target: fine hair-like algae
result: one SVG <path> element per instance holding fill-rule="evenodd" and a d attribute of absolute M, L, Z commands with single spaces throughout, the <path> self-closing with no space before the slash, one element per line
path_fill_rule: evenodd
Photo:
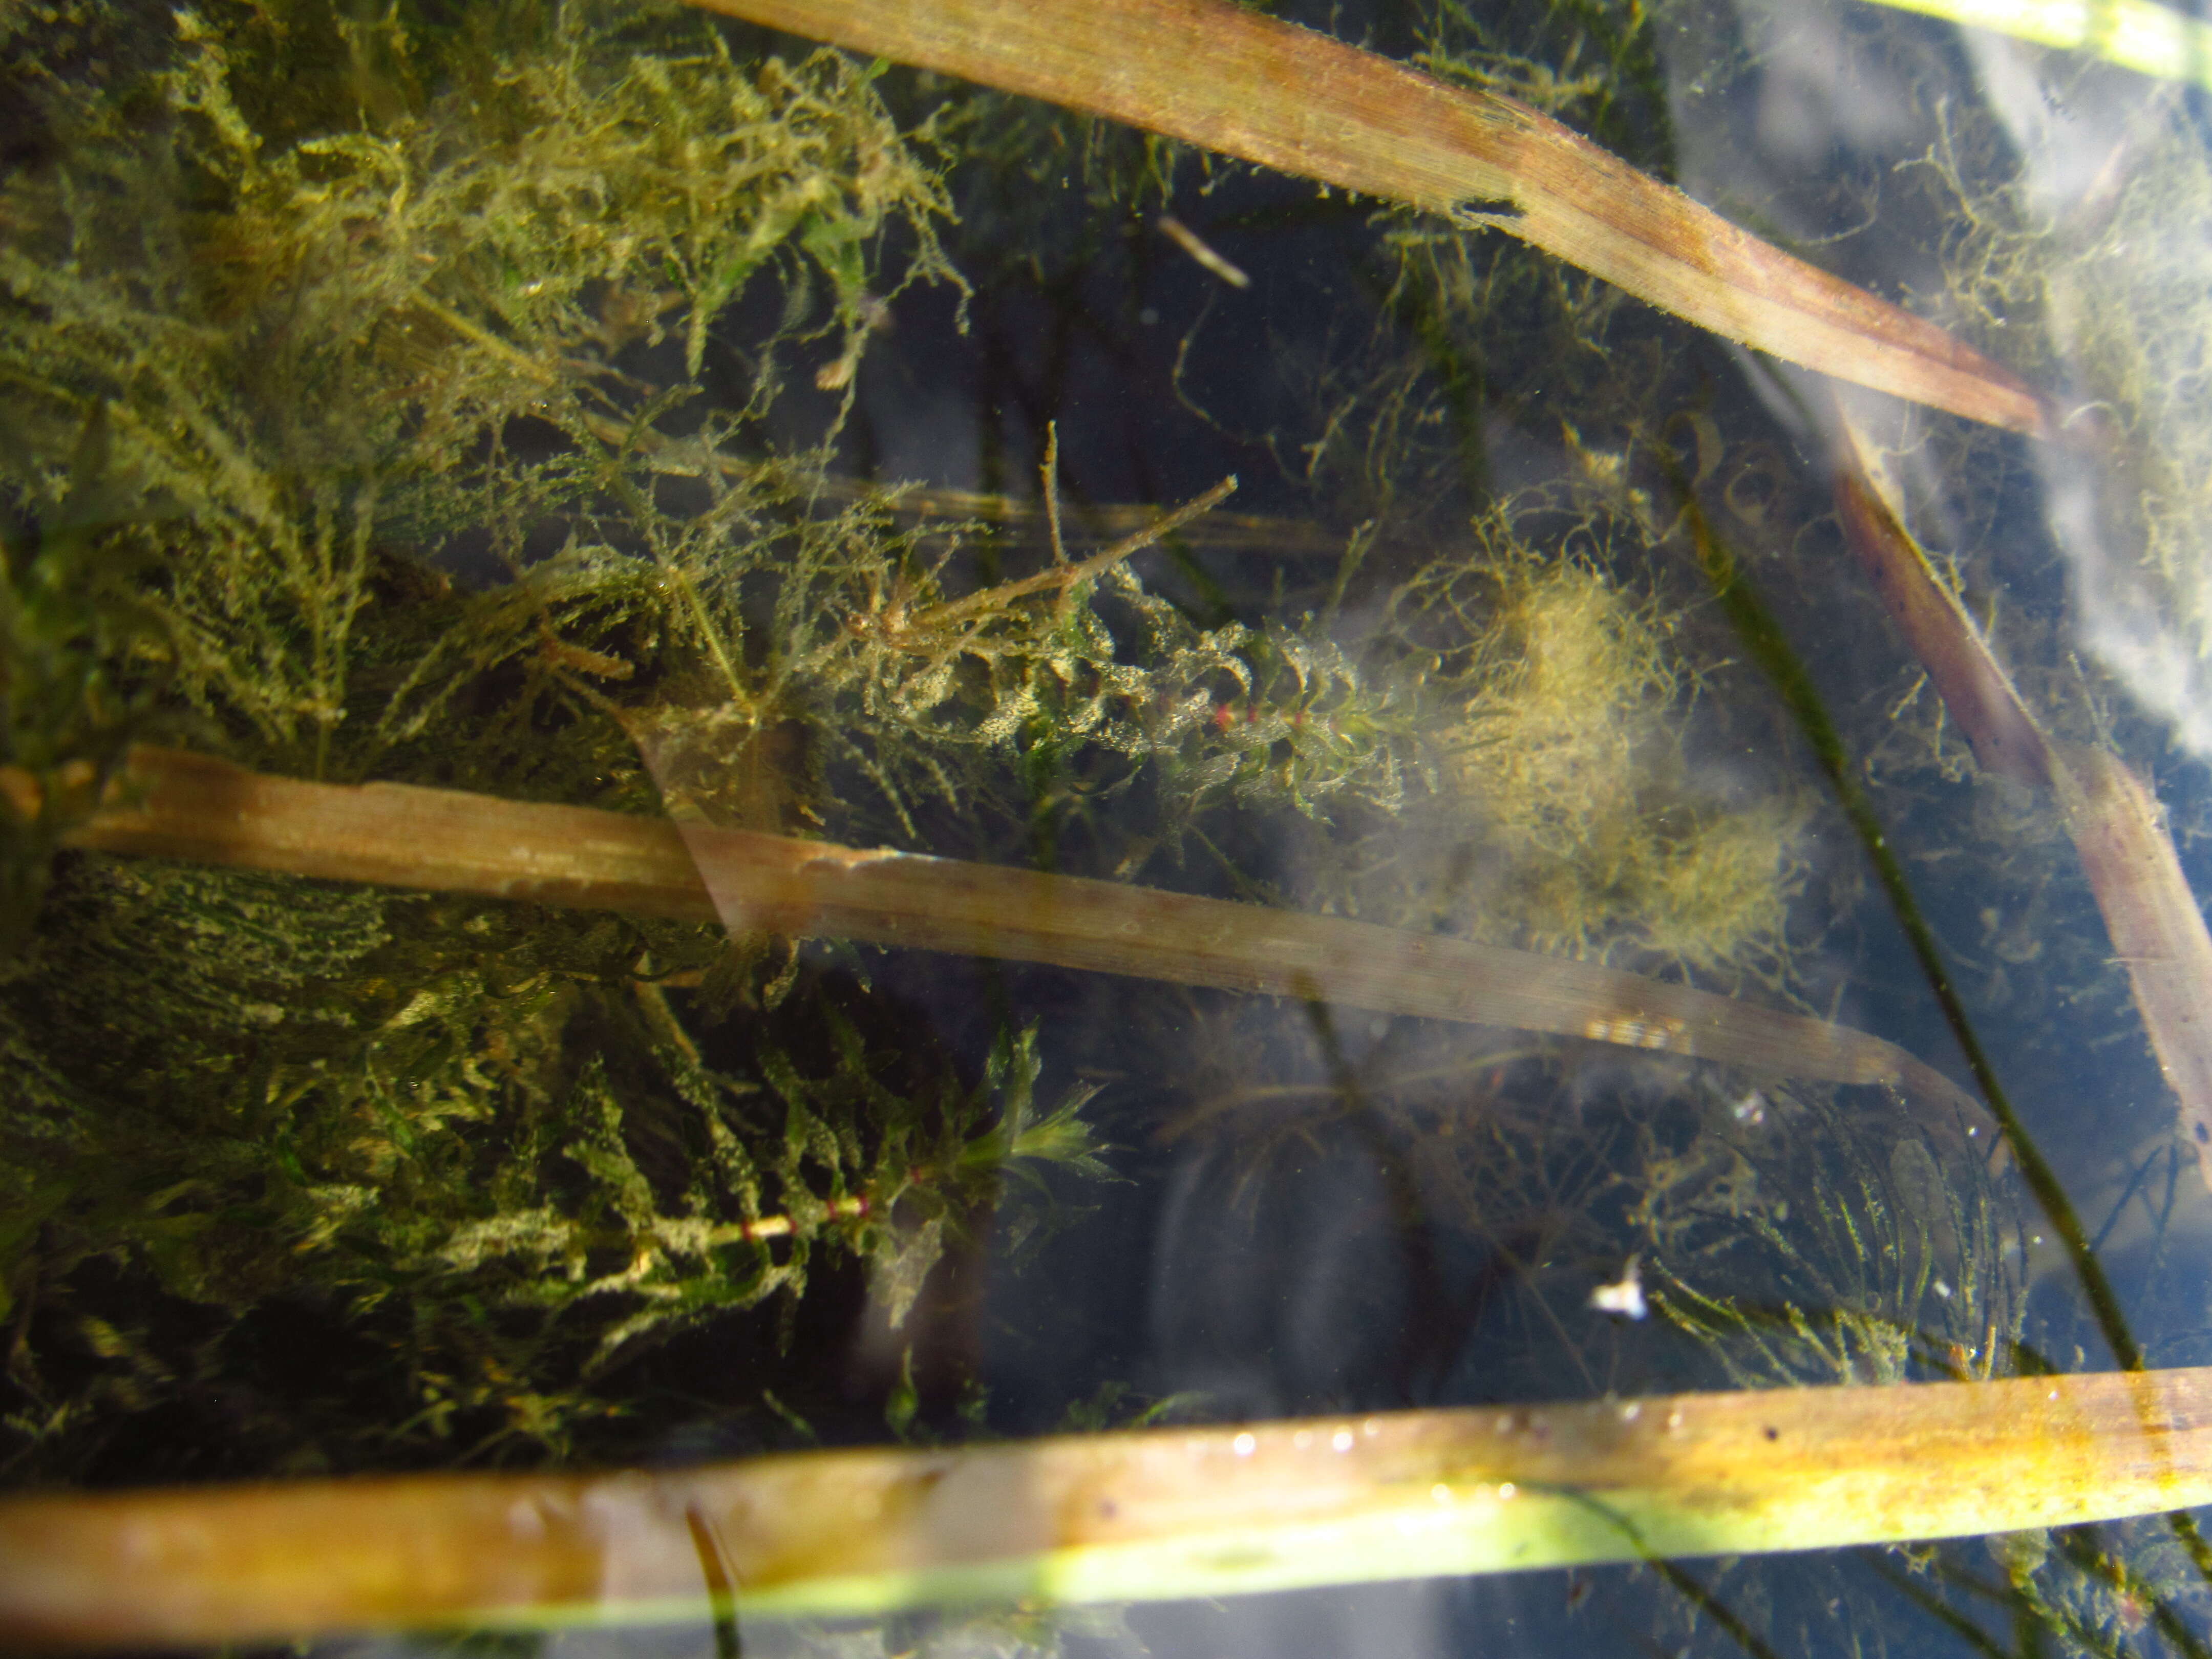
<path fill-rule="evenodd" d="M 9 828 L 21 949 L 8 981 L 17 1454 L 26 1472 L 125 1467 L 125 1420 L 170 1422 L 166 1470 L 325 1466 L 624 1443 L 621 1417 L 653 1396 L 652 1355 L 721 1314 L 775 1301 L 784 1343 L 819 1253 L 867 1262 L 874 1306 L 896 1330 L 947 1242 L 980 1223 L 1002 1167 L 1032 1158 L 1097 1172 L 1076 1085 L 1033 1097 L 1053 1048 L 1010 1024 L 978 1066 L 921 1040 L 848 962 L 724 945 L 707 930 L 53 853 L 132 738 L 197 743 L 279 773 L 428 782 L 830 836 L 1151 874 L 1252 854 L 1231 889 L 1627 963 L 1780 983 L 1799 808 L 1703 793 L 1681 750 L 1696 673 L 1668 636 L 1677 612 L 1632 570 L 1601 509 L 1532 497 L 1422 531 L 1441 550 L 1390 581 L 1377 614 L 1286 593 L 1271 615 L 1200 615 L 1117 563 L 1077 584 L 1025 584 L 994 562 L 1060 550 L 902 515 L 894 495 L 841 493 L 831 473 L 860 355 L 916 282 L 963 291 L 940 247 L 951 204 L 943 137 L 1005 118 L 974 98 L 902 133 L 865 73 L 836 55 L 743 57 L 726 33 L 684 15 L 591 7 L 366 20 L 317 7 L 178 13 L 158 52 L 131 30 L 155 21 L 89 7 L 20 16 L 9 44 L 26 161 L 9 174 L 0 359 L 12 391 L 10 763 L 31 784 Z M 261 1356 L 287 1320 L 342 1338 L 347 1380 L 301 1389 Z M 1474 841 L 1479 880 L 1377 867 L 1394 836 L 1429 859 Z M 1108 193 L 1153 185 L 1107 168 Z"/>
<path fill-rule="evenodd" d="M 859 71 L 832 56 L 738 63 L 715 31 L 684 16 L 521 9 L 440 24 L 394 14 L 367 23 L 311 5 L 273 13 L 16 15 L 9 70 L 31 127 L 9 183 L 4 336 L 12 483 L 9 760 L 34 780 L 9 826 L 20 937 L 58 832 L 133 736 L 182 738 L 270 769 L 344 779 L 380 775 L 630 807 L 654 799 L 622 720 L 594 685 L 639 677 L 680 686 L 725 645 L 712 609 L 805 532 L 766 441 L 738 488 L 667 508 L 630 447 L 670 399 L 619 361 L 666 337 L 676 374 L 700 367 L 708 326 L 757 273 L 781 293 L 710 434 L 758 426 L 788 350 L 846 351 L 872 315 L 866 264 L 887 222 L 908 227 L 902 270 L 941 273 L 930 228 L 944 206 L 929 158 L 899 136 Z M 1030 1115 L 1031 1048 L 1012 1030 L 983 1076 L 963 1079 L 873 1018 L 811 1000 L 735 1042 L 737 1073 L 706 1062 L 662 988 L 723 963 L 710 932 L 70 856 L 9 974 L 11 1425 L 19 1473 L 355 1466 L 520 1443 L 557 1448 L 621 1407 L 590 1381 L 645 1338 L 801 1288 L 817 1244 L 872 1261 L 894 1313 L 1012 1155 L 1088 1156 L 1067 1115 Z M 341 1361 L 327 1376 L 287 1378 L 275 1356 L 285 1322 L 329 1332 Z M 809 546 L 866 547 L 885 562 L 867 523 L 829 526 Z M 170 31 L 172 47 L 147 63 L 137 26 Z M 161 1425 L 151 1463 L 130 1425 Z"/>
<path fill-rule="evenodd" d="M 2045 459 L 2052 533 L 2065 557 L 2080 637 L 2099 665 L 2148 712 L 2171 724 L 2180 746 L 2200 758 L 2206 751 L 2203 663 L 2212 646 L 2203 533 L 2205 316 L 2198 273 L 2204 259 L 2200 203 L 2211 183 L 2197 112 L 2176 88 L 2146 89 L 2134 77 L 2062 56 L 1991 42 L 1978 63 L 1987 100 L 1944 124 L 1921 164 L 1922 188 L 1949 210 L 1941 296 L 1971 335 L 2001 344 L 2008 358 L 2043 379 L 2068 400 L 2072 444 Z"/>

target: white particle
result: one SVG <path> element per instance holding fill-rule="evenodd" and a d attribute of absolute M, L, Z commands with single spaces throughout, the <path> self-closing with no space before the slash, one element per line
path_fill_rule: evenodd
<path fill-rule="evenodd" d="M 1631 1320 L 1640 1321 L 1647 1316 L 1648 1306 L 1640 1285 L 1640 1274 L 1637 1258 L 1631 1255 L 1618 1282 L 1599 1286 L 1591 1292 L 1589 1304 L 1596 1310 L 1622 1316 Z"/>

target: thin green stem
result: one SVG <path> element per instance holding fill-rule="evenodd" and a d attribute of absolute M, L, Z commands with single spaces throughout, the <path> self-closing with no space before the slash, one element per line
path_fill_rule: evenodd
<path fill-rule="evenodd" d="M 2055 1170 L 2027 1133 L 1952 981 L 1935 938 L 1851 764 L 1848 751 L 1809 676 L 1778 623 L 1712 528 L 1686 477 L 1675 468 L 1673 480 L 1701 568 L 1748 653 L 1769 678 L 1804 736 L 1860 842 L 1948 1026 L 2030 1188 L 2065 1247 L 2103 1335 L 2122 1370 L 2140 1370 L 2146 1365 L 2143 1352 L 2130 1329 L 2118 1298 Z"/>

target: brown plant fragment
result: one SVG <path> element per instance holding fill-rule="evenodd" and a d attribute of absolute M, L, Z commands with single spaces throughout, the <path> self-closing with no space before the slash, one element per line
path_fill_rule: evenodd
<path fill-rule="evenodd" d="M 1662 309 L 1735 341 L 1827 374 L 2012 430 L 2048 436 L 2052 426 L 2042 398 L 2015 376 L 1932 324 L 1775 248 L 1528 106 L 1486 90 L 1455 88 L 1395 62 L 1221 0 L 694 0 L 708 9 L 1108 118 L 1328 185 L 1507 231 Z"/>
<path fill-rule="evenodd" d="M 1510 1027 L 1745 1066 L 1767 1075 L 1898 1087 L 1944 1130 L 1989 1135 L 1987 1115 L 1953 1081 L 1897 1046 L 1847 1027 L 1577 960 L 1154 889 L 596 811 L 392 784 L 343 787 L 256 775 L 210 757 L 141 746 L 98 813 L 70 833 L 70 844 L 109 851 L 726 924 L 733 932 L 832 937 L 1342 1005 L 1388 1013 Z"/>
<path fill-rule="evenodd" d="M 2151 789 L 2118 758 L 2099 749 L 2057 743 L 2042 731 L 1957 598 L 1941 580 L 1901 520 L 1879 459 L 1848 412 L 1833 489 L 1847 540 L 1873 579 L 1885 605 L 1984 769 L 2020 782 L 2053 788 L 2162 1073 L 2177 1097 L 2185 1130 L 2197 1149 L 2200 1173 L 2212 1188 L 2212 940 Z"/>
<path fill-rule="evenodd" d="M 2212 1188 L 2212 935 L 2187 882 L 2158 803 L 2146 784 L 2118 757 L 2092 747 L 2052 744 L 2054 781 L 2065 817 L 2163 1075 L 2178 1098 L 2184 1130 L 2197 1148 L 2199 1172 Z"/>
<path fill-rule="evenodd" d="M 611 1622 L 730 1611 L 789 1616 L 854 1614 L 1005 1599 L 1059 1603 L 1214 1595 L 1412 1577 L 1932 1539 L 2114 1520 L 2212 1501 L 2212 1368 L 1891 1386 L 1808 1387 L 1073 1435 L 964 1449 L 841 1449 L 677 1470 L 535 1474 L 447 1474 L 148 1492 L 58 1492 L 0 1500 L 0 1639 L 16 1648 L 260 1644 L 377 1628 Z M 702 1534 L 720 1570 L 702 1573 Z"/>
<path fill-rule="evenodd" d="M 1838 471 L 1833 488 L 1837 507 L 1849 543 L 1874 580 L 1881 600 L 1984 770 L 2033 787 L 2050 787 L 2052 782 L 2049 744 L 2002 667 L 1993 659 L 1957 596 L 1942 581 L 1869 477 L 1862 470 Z"/>

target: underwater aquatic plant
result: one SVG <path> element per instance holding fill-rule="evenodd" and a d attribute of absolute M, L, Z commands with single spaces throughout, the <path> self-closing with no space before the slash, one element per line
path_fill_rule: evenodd
<path fill-rule="evenodd" d="M 8 1243 L 18 1328 L 42 1337 L 19 1353 L 9 1427 L 32 1467 L 96 1450 L 102 1413 L 154 1409 L 189 1366 L 252 1365 L 258 1324 L 277 1309 L 331 1323 L 359 1376 L 331 1377 L 198 1454 L 375 1460 L 411 1443 L 558 1448 L 621 1407 L 605 1375 L 716 1312 L 798 1298 L 823 1255 L 866 1262 L 894 1329 L 939 1253 L 988 1212 L 1004 1176 L 1031 1160 L 1099 1174 L 1076 1090 L 1053 1111 L 1036 1108 L 1034 1036 L 1009 1041 L 972 1086 L 914 1051 L 887 1051 L 879 1009 L 805 1002 L 784 1018 L 754 1017 L 742 1072 L 703 1061 L 661 986 L 685 961 L 708 966 L 720 955 L 709 932 L 308 885 L 282 877 L 92 860 L 72 866 L 49 902 L 56 933 L 11 984 L 5 1022 L 15 1091 L 4 1140 L 15 1191 Z M 146 1272 L 154 1304 L 100 1292 L 97 1263 Z M 56 1036 L 97 1026 L 105 1059 L 57 1054 Z M 164 964 L 158 987 L 145 981 L 144 951 Z M 341 1388 L 382 1401 L 365 1415 Z"/>
<path fill-rule="evenodd" d="M 2081 408 L 2065 443 L 2036 461 L 2052 487 L 2052 531 L 2071 577 L 2075 626 L 2090 654 L 2199 757 L 2211 750 L 2203 667 L 2212 629 L 2205 580 L 2208 329 L 2197 276 L 2205 262 L 2203 203 L 2212 190 L 2212 171 L 2185 95 L 2171 88 L 2143 96 L 2132 77 L 2060 56 L 2021 52 L 2005 70 L 2031 85 L 2064 85 L 2064 112 L 2044 125 L 2033 109 L 2006 99 L 1985 112 L 1959 112 L 1940 125 L 1918 171 L 1942 228 L 1941 300 L 1972 338 L 1996 342 L 2021 369 L 2066 387 Z"/>
<path fill-rule="evenodd" d="M 902 282 L 936 271 L 955 125 L 994 157 L 1083 133 L 984 97 L 902 135 L 884 112 L 927 105 L 931 85 L 822 58 L 779 65 L 666 15 L 572 9 L 491 40 L 400 9 L 373 25 L 309 11 L 310 99 L 276 96 L 292 47 L 213 7 L 162 58 L 155 128 L 86 152 L 121 176 L 177 136 L 205 177 L 182 237 L 209 288 L 138 298 L 106 334 L 57 248 L 116 228 L 33 168 L 8 205 L 45 236 L 15 295 L 20 337 L 83 323 L 15 508 L 43 535 L 87 410 L 120 406 L 155 431 L 126 432 L 213 503 L 177 540 L 177 572 L 118 568 L 148 627 L 52 636 L 131 691 L 78 738 L 15 753 L 8 799 L 57 814 L 33 859 L 74 837 L 28 955 L 4 988 L 19 1231 L 4 1237 L 23 1345 L 11 1380 L 17 1475 L 144 1473 L 126 1435 L 210 1377 L 270 1390 L 176 1450 L 170 1472 L 636 1454 L 689 1333 L 735 1346 L 682 1412 L 714 1427 L 774 1412 L 842 1291 L 895 1320 L 956 1233 L 975 1237 L 1003 1172 L 1101 1167 L 1076 1100 L 1038 1119 L 1035 1065 L 1091 1059 L 1073 1021 L 1024 1041 L 1025 1006 L 951 1053 L 865 981 L 873 957 L 774 948 L 768 927 L 1042 959 L 1547 1025 L 1544 1076 L 1709 1038 L 1736 1059 L 1956 1091 L 1936 1073 L 1810 1014 L 1841 987 L 1804 978 L 1805 921 L 1852 914 L 1812 864 L 1810 793 L 1714 763 L 1745 719 L 1710 614 L 1683 600 L 1653 413 L 1694 398 L 1678 353 L 1606 329 L 1626 307 L 1571 276 L 1542 310 L 1574 365 L 1560 453 L 1582 479 L 1394 544 L 1422 506 L 1341 536 L 1246 530 L 1243 556 L 1275 556 L 1270 602 L 1233 603 L 1135 544 L 1070 549 L 1049 453 L 1038 508 L 961 497 L 962 524 L 829 472 L 878 343 L 908 319 Z M 1865 1153 L 1887 1211 L 1727 1212 L 1726 1126 L 1663 1145 L 1569 1086 L 1557 1145 L 1648 1152 L 1582 1236 L 1629 1245 L 1621 1218 L 1689 1250 L 1723 1231 L 1772 1275 L 1802 1268 L 1767 1340 L 1794 1363 L 1894 1373 L 1898 1319 L 1844 1304 L 1953 1286 L 1960 1321 L 1995 1310 L 1950 1264 L 1995 1247 L 1905 1153 Z M 1493 319 L 1463 232 L 1387 222 L 1386 316 L 1445 324 L 1337 405 L 1337 438 L 1390 397 L 1409 413 L 1366 450 L 1382 479 L 1436 438 L 1423 379 Z M 309 1402 L 250 1358 L 301 1299 L 343 1353 L 349 1397 Z M 392 884 L 386 894 L 85 855 L 101 837 L 143 853 L 230 857 Z M 1692 410 L 1700 487 L 1751 509 L 1743 428 Z M 1166 197 L 1171 150 L 1124 136 L 1098 188 L 1116 210 Z M 1568 58 L 1449 73 L 1603 113 Z M 254 773 L 149 751 L 95 812 L 102 770 L 159 717 Z M 117 370 L 137 333 L 200 367 L 246 414 Z M 1110 543 L 1160 515 L 1064 509 Z M 160 500 L 99 546 L 153 552 Z M 244 477 L 271 502 L 283 532 L 240 529 Z M 110 1030 L 114 1063 L 68 1068 L 62 1046 Z M 1751 983 L 1806 1012 L 1747 1007 L 1700 991 Z M 1775 491 L 1770 523 L 1785 543 L 1816 517 Z M 1900 1255 L 1859 1283 L 1850 1253 L 1878 1237 Z M 165 1026 L 205 1027 L 134 1080 Z M 1517 399 L 1506 416 L 1553 443 L 1552 415 Z M 676 1565 L 713 1583 L 702 1522 Z M 241 368 L 270 340 L 290 352 L 264 381 Z M 902 1385 L 884 1419 L 903 1437 L 921 1409 Z M 202 811 L 164 817 L 191 776 Z"/>
<path fill-rule="evenodd" d="M 380 728 L 359 701 L 365 684 L 404 677 L 355 629 L 396 544 L 427 549 L 479 531 L 489 501 L 525 519 L 591 483 L 589 469 L 527 465 L 507 453 L 516 420 L 546 422 L 593 454 L 595 417 L 628 427 L 634 398 L 621 354 L 673 331 L 695 374 L 710 324 L 757 271 L 829 282 L 834 327 L 861 338 L 874 304 L 860 252 L 893 220 L 915 236 L 913 275 L 941 274 L 929 225 L 941 207 L 927 167 L 896 135 L 859 74 L 838 59 L 741 67 L 712 31 L 638 22 L 615 10 L 477 19 L 443 33 L 394 15 L 360 28 L 313 6 L 258 22 L 180 15 L 174 59 L 134 88 L 160 118 L 133 124 L 109 96 L 33 68 L 27 89 L 64 153 L 8 179 L 0 352 L 26 464 L 36 471 L 68 455 L 88 421 L 104 421 L 114 476 L 161 505 L 108 531 L 107 544 L 161 548 L 161 580 L 143 598 L 164 625 L 178 687 L 214 724 L 307 771 L 359 769 L 374 754 L 342 751 Z M 435 39 L 450 86 L 423 88 L 409 65 Z M 757 386 L 775 383 L 773 356 L 754 363 Z"/>
<path fill-rule="evenodd" d="M 1672 1157 L 1653 1145 L 1630 1218 L 1644 1231 L 1656 1279 L 1649 1297 L 1664 1318 L 1696 1337 L 1741 1388 L 1841 1382 L 1895 1384 L 1914 1378 L 1989 1378 L 2026 1370 L 2020 1346 L 2027 1314 L 2027 1238 L 2016 1190 L 1964 1149 L 1905 1123 L 1887 1125 L 1887 1148 L 1810 1090 L 1771 1091 L 1761 1104 L 1762 1126 L 1729 1121 Z"/>
<path fill-rule="evenodd" d="M 46 145 L 6 179 L 0 364 L 19 392 L 12 688 L 78 688 L 19 697 L 9 775 L 25 952 L 4 990 L 10 1066 L 4 1284 L 23 1333 L 9 1424 L 25 1470 L 82 1468 L 114 1422 L 243 1358 L 284 1308 L 344 1334 L 363 1400 L 273 1398 L 244 1432 L 175 1435 L 179 1459 L 355 1462 L 441 1444 L 566 1449 L 617 1408 L 594 1379 L 714 1313 L 797 1296 L 817 1246 L 858 1255 L 895 1311 L 1011 1159 L 1097 1167 L 1073 1118 L 984 1155 L 1027 1095 L 921 1053 L 895 1088 L 861 1036 L 884 1011 L 821 989 L 794 957 L 727 957 L 689 863 L 624 872 L 660 892 L 622 920 L 425 897 L 331 896 L 277 875 L 145 872 L 72 855 L 41 910 L 39 884 L 134 735 L 166 729 L 297 775 L 408 777 L 532 799 L 641 806 L 759 828 L 988 833 L 1078 778 L 1094 797 L 1148 790 L 1162 846 L 1212 814 L 1291 810 L 1318 829 L 1444 792 L 1419 650 L 1349 648 L 1329 623 L 1199 626 L 1128 569 L 1127 555 L 1188 514 L 1027 577 L 969 582 L 962 525 L 902 524 L 878 495 L 823 513 L 827 452 L 769 440 L 790 358 L 814 362 L 825 443 L 850 401 L 853 364 L 907 283 L 947 274 L 934 237 L 945 208 L 927 135 L 901 136 L 866 76 L 838 58 L 745 62 L 696 21 L 610 6 L 452 22 L 398 11 L 361 25 L 311 3 L 284 15 L 189 14 L 122 87 L 158 119 L 125 119 L 116 91 L 46 64 L 26 34 L 9 63 Z M 1905 1076 L 1912 1061 L 1828 1027 L 1567 963 L 1534 1016 L 1585 1035 L 1790 1048 L 1855 1076 Z M 449 887 L 422 822 L 374 847 L 289 871 Z M 1496 637 L 1460 668 L 1462 701 L 1528 617 L 1468 593 L 1452 623 Z M 715 343 L 753 278 L 782 310 L 755 338 Z M 1671 682 L 1629 688 L 1623 714 L 1657 748 Z M 697 375 L 734 362 L 738 397 L 684 424 Z M 1491 1005 L 1526 965 L 1443 942 L 1477 965 Z M 1709 965 L 1734 947 L 1710 933 L 1679 949 L 1662 927 L 1641 945 Z M 588 862 L 553 870 L 543 896 L 606 881 Z M 507 580 L 456 582 L 440 566 L 475 562 Z M 168 1022 L 196 1033 L 151 1059 Z"/>
<path fill-rule="evenodd" d="M 442 21 L 398 9 L 367 23 L 312 3 L 275 13 L 183 13 L 165 39 L 115 57 L 119 85 L 70 72 L 68 40 L 11 18 L 5 72 L 30 137 L 0 188 L 0 373 L 9 386 L 9 927 L 25 947 L 8 969 L 0 1289 L 14 1322 L 6 1428 L 14 1475 L 82 1470 L 133 1417 L 169 1413 L 169 1467 L 325 1466 L 477 1447 L 539 1455 L 622 1411 L 594 1379 L 717 1310 L 794 1301 L 822 1250 L 871 1263 L 885 1311 L 902 1313 L 941 1247 L 984 1212 L 1010 1157 L 1096 1167 L 1072 1118 L 1030 1121 L 1026 1048 L 970 1075 L 902 1044 L 894 1067 L 865 997 L 768 1007 L 791 983 L 729 962 L 719 928 L 331 892 L 282 878 L 118 866 L 54 852 L 134 734 L 167 730 L 311 774 L 404 770 L 631 805 L 652 796 L 629 731 L 593 689 L 645 672 L 667 697 L 720 636 L 701 637 L 697 558 L 772 564 L 819 461 L 778 464 L 757 431 L 789 352 L 856 352 L 905 278 L 946 275 L 932 234 L 943 206 L 927 148 L 897 131 L 862 73 L 837 58 L 742 62 L 697 19 L 592 5 Z M 700 370 L 709 336 L 741 293 L 774 288 L 783 313 L 745 353 L 746 391 L 707 435 L 747 434 L 743 483 L 707 514 L 653 499 L 665 478 L 632 450 L 665 398 L 647 376 Z M 684 985 L 707 979 L 757 1020 L 734 1067 L 703 1057 Z M 336 1372 L 304 1385 L 269 1372 L 262 1331 L 288 1317 L 333 1334 Z M 203 1378 L 238 1366 L 263 1378 L 236 1415 L 191 1421 Z M 886 566 L 880 519 L 862 512 L 811 544 Z M 437 568 L 484 556 L 532 579 L 477 592 Z M 128 21 L 80 7 L 65 20 L 99 44 Z M 565 519 L 568 545 L 549 560 L 531 538 Z"/>
<path fill-rule="evenodd" d="M 1658 598 L 1636 594 L 1594 556 L 1540 553 L 1514 532 L 1511 511 L 1502 505 L 1476 521 L 1468 552 L 1428 563 L 1392 594 L 1385 629 L 1408 648 L 1431 648 L 1430 697 L 1444 711 L 1431 736 L 1443 809 L 1480 814 L 1487 866 L 1463 897 L 1437 907 L 1480 938 L 1510 940 L 1549 954 L 1669 967 L 1778 985 L 1787 978 L 1788 911 L 1800 881 L 1796 859 L 1810 816 L 1806 801 L 1781 792 L 1722 804 L 1699 786 L 1684 749 L 1682 711 L 1693 695 L 1694 674 L 1668 638 L 1677 617 Z M 1597 519 L 1585 528 L 1591 539 L 1632 531 Z"/>

